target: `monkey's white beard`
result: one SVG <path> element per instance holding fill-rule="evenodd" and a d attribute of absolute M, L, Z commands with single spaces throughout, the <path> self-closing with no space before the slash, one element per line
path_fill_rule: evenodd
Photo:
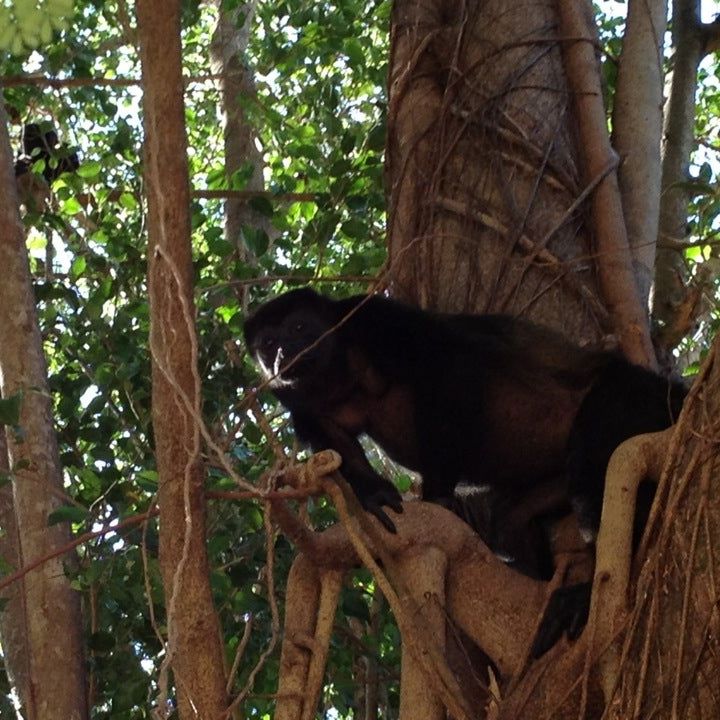
<path fill-rule="evenodd" d="M 278 348 L 272 367 L 268 367 L 263 360 L 259 352 L 256 355 L 256 360 L 263 374 L 268 381 L 271 387 L 283 387 L 292 386 L 295 382 L 295 380 L 283 378 L 280 371 L 280 367 L 283 359 L 283 355 L 282 348 Z"/>

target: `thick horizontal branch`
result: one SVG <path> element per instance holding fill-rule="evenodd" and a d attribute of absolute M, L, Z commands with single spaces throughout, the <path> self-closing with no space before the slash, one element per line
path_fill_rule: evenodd
<path fill-rule="evenodd" d="M 711 23 L 701 25 L 701 31 L 703 34 L 705 40 L 704 47 L 705 54 L 710 54 L 720 50 L 720 20 L 716 20 Z"/>

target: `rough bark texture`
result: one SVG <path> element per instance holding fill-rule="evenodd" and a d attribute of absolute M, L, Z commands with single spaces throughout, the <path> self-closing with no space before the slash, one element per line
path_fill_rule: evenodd
<path fill-rule="evenodd" d="M 720 339 L 716 339 L 670 443 L 662 481 L 639 556 L 644 559 L 633 589 L 635 604 L 627 625 L 629 629 L 622 649 L 619 680 L 611 704 L 611 717 L 620 719 L 658 717 L 694 719 L 720 717 L 720 695 L 716 681 L 720 675 L 720 622 L 717 580 L 720 570 L 720 457 L 716 440 L 720 435 Z"/>
<path fill-rule="evenodd" d="M 219 625 L 212 601 L 205 538 L 204 472 L 200 460 L 200 384 L 197 372 L 197 343 L 195 334 L 189 212 L 189 189 L 183 104 L 180 35 L 180 3 L 175 0 L 159 3 L 149 0 L 139 0 L 137 7 L 142 66 L 146 183 L 148 190 L 149 278 L 151 332 L 153 424 L 159 480 L 160 528 L 160 559 L 166 596 L 168 643 L 166 663 L 172 666 L 181 718 L 220 718 L 226 707 L 225 687 Z"/>
<path fill-rule="evenodd" d="M 30 276 L 24 230 L 19 216 L 12 157 L 4 109 L 0 103 L 0 265 L 3 269 L 3 280 L 0 287 L 0 394 L 6 399 L 22 393 L 20 419 L 21 437 L 13 432 L 7 433 L 8 459 L 13 472 L 13 507 L 17 532 L 16 561 L 22 565 L 48 555 L 71 538 L 67 524 L 48 525 L 48 515 L 61 504 L 63 482 L 53 424 L 45 361 Z M 9 636 L 3 633 L 3 643 L 13 643 L 14 636 L 20 643 L 13 649 L 21 656 L 14 670 L 21 683 L 24 674 L 30 680 L 23 689 L 27 716 L 31 720 L 84 720 L 87 716 L 85 676 L 79 595 L 71 589 L 59 557 L 41 564 L 17 582 L 15 603 L 10 607 L 16 624 Z"/>
<path fill-rule="evenodd" d="M 665 348 L 672 348 L 681 340 L 688 328 L 675 329 L 676 317 L 680 314 L 687 292 L 688 269 L 681 249 L 669 247 L 667 241 L 683 241 L 687 235 L 689 192 L 683 184 L 689 180 L 689 163 L 694 144 L 695 101 L 698 67 L 704 52 L 705 41 L 700 20 L 700 0 L 674 0 L 673 5 L 673 66 L 669 95 L 665 111 L 664 139 L 661 183 L 662 193 L 660 212 L 659 243 L 656 260 L 653 308 L 653 319 L 658 326 L 657 331 L 659 344 Z"/>
<path fill-rule="evenodd" d="M 387 170 L 390 195 L 389 240 L 392 291 L 399 297 L 430 307 L 448 310 L 502 311 L 541 319 L 583 342 L 597 341 L 606 327 L 607 314 L 600 303 L 581 193 L 583 188 L 576 160 L 576 144 L 569 115 L 570 102 L 557 39 L 557 15 L 551 3 L 510 3 L 500 0 L 420 3 L 398 0 L 394 4 L 389 93 Z"/>
<path fill-rule="evenodd" d="M 620 157 L 618 175 L 628 239 L 634 262 L 634 268 L 643 307 L 647 307 L 653 277 L 659 218 L 660 196 L 663 87 L 663 48 L 667 19 L 667 0 L 630 0 L 619 66 L 613 113 L 613 143 Z"/>
<path fill-rule="evenodd" d="M 8 602 L 0 613 L 0 639 L 2 646 L 4 664 L 13 687 L 23 707 L 30 708 L 30 660 L 31 654 L 27 636 L 24 631 L 25 625 L 25 611 L 23 585 L 19 580 L 2 591 L 0 598 Z M 0 486 L 0 557 L 9 567 L 18 568 L 22 565 L 20 549 L 20 539 L 14 510 L 13 489 L 11 484 Z M 5 430 L 0 425 L 0 475 L 7 475 L 9 471 Z"/>
<path fill-rule="evenodd" d="M 438 506 L 418 502 L 406 504 L 404 513 L 396 517 L 397 535 L 384 534 L 376 520 L 339 510 L 344 523 L 322 533 L 309 532 L 280 500 L 272 506 L 281 526 L 303 551 L 293 566 L 287 592 L 286 621 L 277 718 L 311 720 L 316 709 L 338 591 L 338 575 L 360 561 L 372 570 L 375 580 L 389 599 L 403 636 L 401 720 L 439 720 L 446 715 L 437 698 L 442 697 L 443 683 L 426 665 L 429 656 L 446 645 L 439 633 L 444 616 L 486 650 L 501 674 L 502 684 L 488 716 L 512 720 L 544 718 L 710 718 L 720 714 L 720 697 L 717 692 L 720 622 L 717 610 L 717 552 L 720 539 L 719 462 L 716 439 L 720 433 L 720 339 L 708 360 L 676 428 L 631 439 L 617 450 L 610 464 L 598 555 L 590 620 L 581 637 L 571 645 L 562 641 L 540 660 L 526 665 L 523 655 L 540 609 L 544 586 L 506 568 L 460 520 Z M 631 573 L 630 548 L 632 542 L 634 494 L 641 480 L 663 476 L 658 497 L 639 556 L 644 562 Z M 455 717 L 486 717 L 479 708 L 466 714 L 466 687 L 454 686 Z M 329 491 L 339 509 L 337 489 Z"/>
<path fill-rule="evenodd" d="M 428 623 L 438 621 L 436 614 L 441 608 L 462 632 L 487 651 L 501 673 L 508 677 L 520 671 L 543 602 L 544 585 L 512 571 L 494 556 L 466 524 L 441 506 L 412 501 L 406 505 L 403 514 L 395 517 L 398 533 L 390 536 L 374 520 L 361 534 L 370 551 L 382 559 L 384 570 L 394 582 L 399 580 L 400 609 L 391 601 L 393 612 L 403 615 L 398 624 L 417 625 L 413 603 L 423 609 L 422 636 Z M 331 572 L 341 572 L 358 565 L 358 554 L 344 527 L 336 526 L 322 533 L 313 533 L 301 526 L 283 504 L 276 503 L 273 511 L 282 528 L 298 546 L 302 553 L 295 562 L 288 584 L 279 700 L 276 714 L 278 718 L 312 717 L 317 699 L 316 695 L 308 692 L 310 668 L 316 656 L 324 657 L 330 633 L 317 631 L 323 576 Z M 417 664 L 417 656 L 410 661 L 412 683 L 422 683 L 425 676 Z M 410 700 L 403 703 L 408 717 L 413 717 Z M 437 643 L 420 637 L 421 645 L 426 641 L 435 648 Z M 410 646 L 412 639 L 403 636 L 403 643 Z M 413 580 L 408 582 L 408 568 L 415 568 L 410 571 Z M 447 572 L 438 572 L 447 563 Z M 445 584 L 437 581 L 443 575 Z"/>
<path fill-rule="evenodd" d="M 437 505 L 412 501 L 396 519 L 398 534 L 390 536 L 374 521 L 362 523 L 361 541 L 369 552 L 382 561 L 385 582 L 397 590 L 399 600 L 389 600 L 403 634 L 403 659 L 400 720 L 438 720 L 446 715 L 438 697 L 442 697 L 443 681 L 426 667 L 431 650 L 438 651 L 445 645 L 439 628 L 445 618 L 487 652 L 504 684 L 495 708 L 500 717 L 517 718 L 559 717 L 576 718 L 584 696 L 588 717 L 599 717 L 604 702 L 596 669 L 590 669 L 583 694 L 586 643 L 580 640 L 570 647 L 563 641 L 526 670 L 525 656 L 542 608 L 545 586 L 507 568 L 460 519 Z M 318 695 L 312 676 L 317 674 L 317 664 L 325 661 L 331 628 L 320 621 L 329 611 L 319 612 L 324 576 L 352 568 L 362 557 L 345 524 L 320 533 L 298 530 L 298 520 L 277 504 L 273 508 L 282 528 L 295 540 L 302 552 L 294 563 L 287 589 L 285 632 L 276 718 L 286 720 L 308 720 L 314 716 Z M 453 690 L 458 708 L 471 707 L 470 713 L 454 712 L 455 717 L 485 717 L 482 708 L 469 702 L 477 693 L 474 687 L 457 684 Z M 475 668 L 474 683 L 482 683 L 482 668 Z M 376 575 L 378 567 L 372 571 L 385 594 L 386 588 Z"/>

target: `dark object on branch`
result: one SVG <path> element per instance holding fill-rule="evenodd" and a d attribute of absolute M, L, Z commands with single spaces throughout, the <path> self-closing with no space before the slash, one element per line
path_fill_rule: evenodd
<path fill-rule="evenodd" d="M 57 133 L 53 126 L 48 124 L 28 123 L 23 127 L 23 152 L 16 161 L 14 168 L 16 178 L 31 171 L 32 166 L 39 162 L 44 161 L 42 175 L 49 184 L 65 172 L 73 172 L 79 168 L 79 160 L 77 152 L 71 150 L 69 146 L 59 143 Z"/>
<path fill-rule="evenodd" d="M 461 481 L 517 497 L 559 477 L 567 478 L 567 490 L 588 543 L 593 540 L 599 526 L 605 472 L 611 454 L 622 441 L 637 434 L 661 430 L 671 425 L 681 408 L 686 389 L 627 361 L 615 353 L 582 349 L 550 330 L 518 318 L 500 315 L 451 315 L 422 311 L 378 295 L 332 300 L 306 288 L 291 291 L 261 306 L 245 323 L 246 343 L 279 400 L 290 410 L 297 436 L 316 450 L 332 448 L 343 457 L 342 471 L 363 505 L 391 531 L 395 529 L 383 506 L 401 512 L 400 496 L 394 486 L 371 467 L 357 437 L 366 432 L 397 462 L 423 475 L 422 499 L 452 505 L 455 486 Z M 551 646 L 568 625 L 550 627 L 554 637 L 542 638 L 541 646 Z M 581 606 L 576 612 L 563 608 L 575 626 L 587 609 Z"/>
<path fill-rule="evenodd" d="M 570 641 L 579 637 L 588 620 L 592 590 L 592 582 L 584 582 L 558 588 L 550 597 L 541 625 L 534 639 L 530 653 L 532 658 L 539 658 L 552 647 L 565 633 Z"/>

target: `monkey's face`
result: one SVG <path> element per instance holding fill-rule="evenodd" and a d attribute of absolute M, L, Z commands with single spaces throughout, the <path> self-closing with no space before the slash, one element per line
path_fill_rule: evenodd
<path fill-rule="evenodd" d="M 332 359 L 336 349 L 336 340 L 330 326 L 324 319 L 315 313 L 302 309 L 290 313 L 275 323 L 263 325 L 254 329 L 247 339 L 250 351 L 268 380 L 271 387 L 296 387 L 319 379 L 324 371 L 332 365 Z"/>

